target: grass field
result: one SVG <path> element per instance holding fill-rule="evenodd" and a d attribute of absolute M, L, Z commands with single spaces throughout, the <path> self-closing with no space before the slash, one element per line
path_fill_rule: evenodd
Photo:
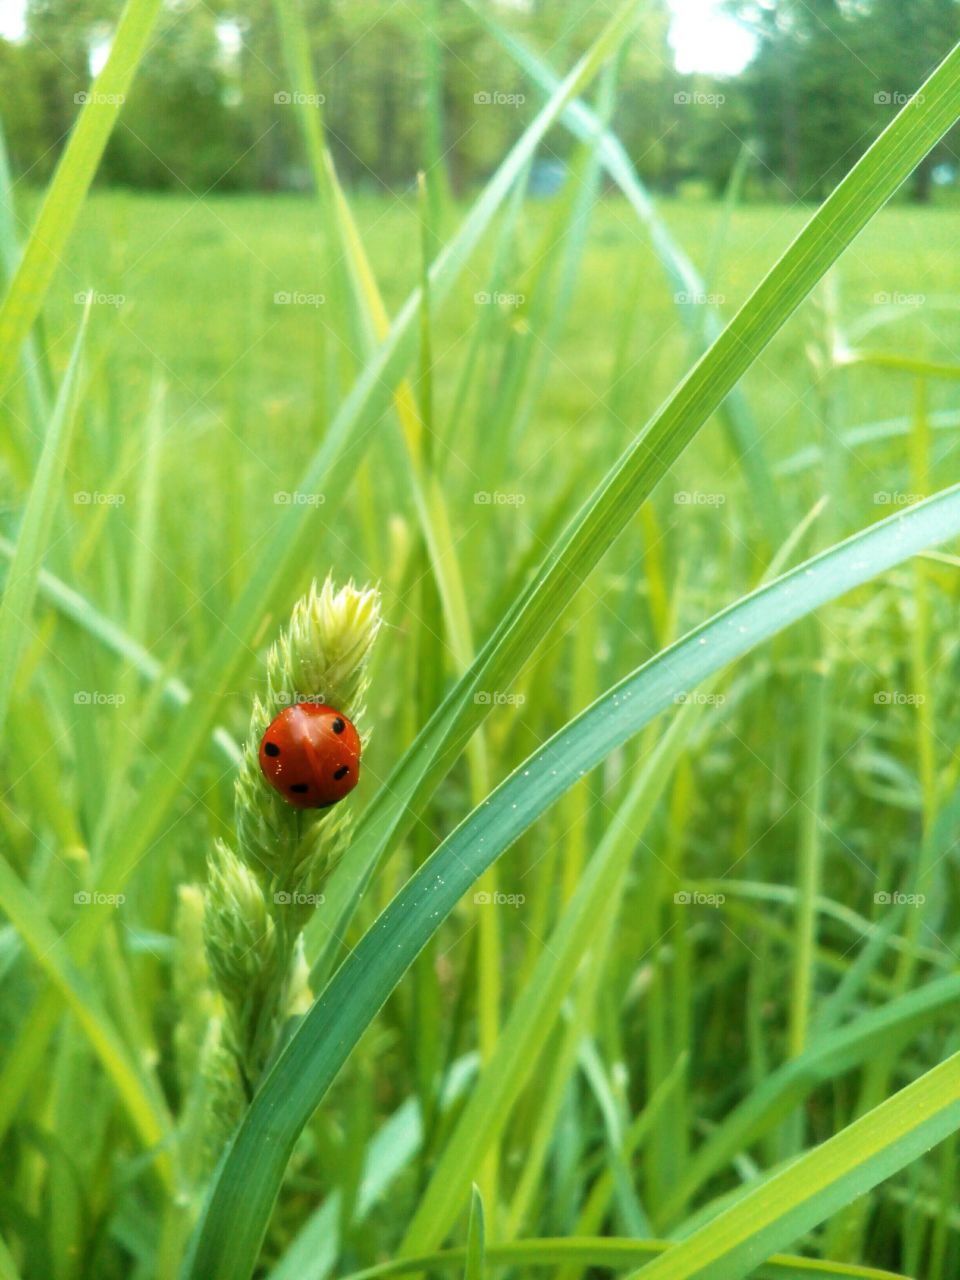
<path fill-rule="evenodd" d="M 0 1277 L 263 1276 L 315 1280 L 364 1271 L 579 1276 L 598 1268 L 681 1277 L 954 1277 L 960 1268 L 957 1042 L 958 617 L 957 494 L 920 503 L 957 480 L 960 209 L 883 207 L 822 281 L 818 275 L 850 237 L 840 190 L 833 223 L 813 209 L 666 200 L 654 216 L 659 249 L 627 200 L 602 188 L 586 150 L 558 198 L 501 201 L 466 262 L 434 269 L 426 305 L 402 305 L 477 204 L 448 205 L 423 236 L 420 197 L 347 196 L 372 273 L 405 344 L 395 358 L 356 244 L 323 203 L 305 197 L 164 197 L 95 190 L 84 203 L 31 342 L 8 382 L 0 496 L 8 613 L 0 613 L 1 703 L 9 697 L 2 800 L 0 1121 L 6 1169 Z M 216 837 L 233 844 L 236 763 L 268 656 L 299 595 L 326 578 L 379 586 L 383 620 L 368 675 L 363 781 L 348 803 L 356 834 L 305 921 L 303 957 L 268 894 L 234 886 L 230 909 L 248 932 L 237 999 L 258 1000 L 264 900 L 295 959 L 277 1038 L 237 1112 L 223 1001 L 209 973 L 200 917 Z M 768 327 L 727 333 L 685 391 L 681 381 L 713 333 L 745 303 Z M 747 372 L 723 410 L 710 400 L 738 359 Z M 676 246 L 689 255 L 700 282 L 678 289 Z M 750 297 L 767 270 L 789 306 Z M 816 261 L 787 248 L 811 219 Z M 651 418 L 663 430 L 611 470 Z M 664 649 L 729 605 L 734 611 L 672 651 Z M 23 240 L 37 199 L 17 194 Z M 227 1162 L 213 1169 L 244 1110 Z M 835 544 L 892 516 L 846 549 Z"/>

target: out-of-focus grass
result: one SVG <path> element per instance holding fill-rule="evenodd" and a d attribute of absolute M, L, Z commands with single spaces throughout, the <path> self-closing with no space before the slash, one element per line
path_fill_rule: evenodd
<path fill-rule="evenodd" d="M 822 866 L 817 886 L 797 871 L 810 835 L 809 638 L 790 631 L 736 664 L 690 709 L 616 892 L 616 929 L 582 974 L 503 1130 L 498 1204 L 484 1204 L 488 1268 L 516 1232 L 529 1236 L 686 1234 L 954 1048 L 949 1013 L 960 920 L 954 904 L 957 563 L 946 550 L 914 572 L 905 566 L 823 610 L 816 665 L 830 674 L 814 820 Z M 315 203 L 305 197 L 162 197 L 97 190 L 88 201 L 46 310 L 44 338 L 56 381 L 65 369 L 87 287 L 96 290 L 87 342 L 81 446 L 73 448 L 45 568 L 85 595 L 187 687 L 337 407 L 365 357 L 331 315 L 334 248 L 320 234 Z M 498 301 L 487 301 L 496 236 L 489 237 L 432 324 L 434 426 L 450 447 L 441 483 L 474 633 L 482 641 L 556 532 L 690 366 L 690 338 L 643 229 L 623 199 L 608 192 L 594 205 L 567 310 L 548 305 L 569 224 L 559 201 L 524 201 L 499 248 Z M 526 833 L 499 870 L 510 905 L 464 903 L 440 932 L 432 964 L 399 988 L 302 1139 L 266 1247 L 280 1277 L 356 1270 L 394 1255 L 463 1111 L 442 1077 L 476 1071 L 476 912 L 500 911 L 503 1015 L 515 1006 L 614 814 L 629 802 L 643 752 L 626 744 Z M 894 205 L 880 214 L 743 380 L 770 459 L 786 528 L 814 517 L 784 554 L 787 564 L 956 479 L 955 383 L 872 366 L 841 367 L 848 346 L 954 364 L 960 329 L 959 212 Z M 716 422 L 677 464 L 512 688 L 498 691 L 484 734 L 496 782 L 576 712 L 671 639 L 756 585 L 771 568 L 752 498 Z M 106 841 L 168 734 L 171 712 L 125 661 L 58 612 L 42 578 L 5 757 L 9 774 L 0 823 L 12 865 L 65 933 L 89 880 L 88 851 Z M 85 1042 L 65 1029 L 7 1138 L 31 1229 L 22 1274 L 44 1274 L 44 1247 L 55 1249 L 54 1275 L 174 1274 L 179 1249 L 165 1192 L 137 1167 L 138 1148 Z M 370 693 L 376 728 L 357 805 L 367 802 L 432 708 L 410 703 L 417 654 L 438 655 L 437 689 L 458 671 L 423 583 L 428 570 L 397 431 L 388 414 L 374 425 L 370 459 L 331 521 L 313 494 L 315 546 L 302 571 L 381 580 L 389 626 Z M 172 923 L 177 884 L 201 879 L 208 840 L 229 821 L 231 769 L 212 749 L 201 760 L 181 805 L 137 869 L 93 974 L 150 1092 L 162 1088 L 177 1112 Z M 874 1193 L 861 1214 L 798 1238 L 795 1249 L 900 1269 L 932 1249 L 931 1278 L 956 1273 L 955 1149 L 950 1143 Z M 709 289 L 730 316 L 804 223 L 809 211 L 755 206 L 734 209 Z M 350 197 L 366 249 L 391 314 L 420 280 L 417 195 Z M 470 807 L 470 778 L 459 763 L 429 803 L 422 826 L 374 883 L 348 941 Z M 718 204 L 665 200 L 659 213 L 702 271 L 712 263 Z M 3 1031 L 12 1043 L 36 997 L 31 970 L 11 929 L 4 932 Z M 529 416 L 492 451 L 496 412 L 535 370 L 543 377 Z M 809 918 L 809 1045 L 794 1006 L 797 920 Z M 13 535 L 23 495 L 14 474 L 1 473 L 4 535 Z M 222 703 L 222 725 L 241 732 L 255 675 Z M 476 373 L 452 418 L 476 325 L 486 325 Z M 570 1277 L 587 1259 L 573 1250 L 545 1255 Z M 93 1100 L 82 1116 L 70 1099 L 81 1081 Z M 423 1000 L 433 1009 L 435 1036 L 423 1034 Z M 256 643 L 265 645 L 282 619 L 268 618 Z M 533 1149 L 543 1177 L 523 1179 Z M 456 1240 L 468 1240 L 466 1197 Z"/>

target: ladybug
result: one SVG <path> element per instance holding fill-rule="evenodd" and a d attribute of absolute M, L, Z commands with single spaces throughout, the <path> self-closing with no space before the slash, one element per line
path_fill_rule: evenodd
<path fill-rule="evenodd" d="M 265 779 L 290 805 L 301 809 L 327 807 L 342 799 L 358 784 L 361 748 L 359 734 L 349 719 L 330 705 L 302 702 L 282 710 L 266 729 L 259 747 L 259 763 Z"/>

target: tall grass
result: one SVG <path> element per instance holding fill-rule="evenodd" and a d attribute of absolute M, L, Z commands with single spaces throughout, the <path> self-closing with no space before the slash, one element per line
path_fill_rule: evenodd
<path fill-rule="evenodd" d="M 5 293 L 0 324 L 10 503 L 1 549 L 0 710 L 6 714 L 0 975 L 7 1047 L 0 1070 L 0 1125 L 8 1167 L 0 1275 L 308 1278 L 550 1268 L 568 1280 L 598 1266 L 661 1277 L 953 1275 L 960 1261 L 955 1202 L 960 1073 L 950 1021 L 958 918 L 950 896 L 957 803 L 952 666 L 960 502 L 952 460 L 953 307 L 930 329 L 911 310 L 859 314 L 846 270 L 874 294 L 956 272 L 919 243 L 942 214 L 881 209 L 960 111 L 960 49 L 950 54 L 819 210 L 655 209 L 616 135 L 616 100 L 636 7 L 625 4 L 564 76 L 479 7 L 464 15 L 491 28 L 543 101 L 481 193 L 458 204 L 444 174 L 436 44 L 426 32 L 425 178 L 391 210 L 343 190 L 320 114 L 301 107 L 314 252 L 284 258 L 283 227 L 305 217 L 303 201 L 208 202 L 183 229 L 196 278 L 219 282 L 194 295 L 208 343 L 191 346 L 180 310 L 189 279 L 158 284 L 140 265 L 176 227 L 162 206 L 94 193 L 107 234 L 83 206 L 114 116 L 100 108 L 133 78 L 159 6 L 130 0 L 108 61 L 34 221 L 2 164 Z M 377 730 L 365 760 L 355 837 L 304 934 L 314 1000 L 290 1025 L 244 1117 L 224 1147 L 205 1148 L 218 1080 L 202 1068 L 219 1015 L 192 907 L 212 837 L 228 835 L 237 750 L 264 655 L 305 583 L 330 569 L 381 581 L 387 626 L 371 671 Z M 304 102 L 316 99 L 309 33 L 297 0 L 275 0 L 288 77 Z M 524 194 L 530 164 L 559 127 L 576 139 L 565 191 L 540 205 Z M 133 301 L 112 314 L 67 303 L 78 269 Z M 732 271 L 730 320 L 688 301 L 716 271 Z M 759 215 L 780 249 L 772 262 L 736 237 Z M 270 299 L 314 286 L 326 299 L 313 315 Z M 681 247 L 690 216 L 720 230 Z"/>

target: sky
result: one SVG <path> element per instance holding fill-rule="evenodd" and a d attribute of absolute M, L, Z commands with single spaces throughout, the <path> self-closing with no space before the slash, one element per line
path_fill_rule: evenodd
<path fill-rule="evenodd" d="M 749 60 L 755 47 L 752 35 L 720 8 L 721 0 L 669 0 L 673 18 L 669 36 L 678 70 L 682 73 L 699 72 L 710 74 L 734 75 L 740 72 Z M 22 33 L 26 0 L 0 0 L 0 36 L 16 40 Z"/>
<path fill-rule="evenodd" d="M 744 69 L 755 49 L 755 40 L 752 34 L 732 17 L 721 10 L 720 0 L 669 0 L 673 16 L 669 36 L 677 68 L 682 74 L 697 72 L 720 75 L 736 75 Z"/>

